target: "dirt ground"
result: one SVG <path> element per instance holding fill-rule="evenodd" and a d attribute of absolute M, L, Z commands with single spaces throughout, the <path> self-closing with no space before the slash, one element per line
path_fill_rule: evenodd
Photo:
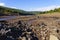
<path fill-rule="evenodd" d="M 39 40 L 58 40 L 59 39 L 60 40 L 60 13 L 55 13 L 51 14 L 44 14 L 31 16 L 19 16 L 12 20 L 14 21 L 11 20 L 13 19 L 7 21 L 13 22 L 13 21 L 16 22 L 19 20 L 21 20 L 26 21 L 26 25 L 27 23 L 28 25 L 34 32 L 35 34 L 36 32 L 36 36 L 37 36 Z M 50 36 L 50 34 L 51 34 L 51 35 Z M 54 35 L 54 36 L 53 37 L 53 35 Z"/>

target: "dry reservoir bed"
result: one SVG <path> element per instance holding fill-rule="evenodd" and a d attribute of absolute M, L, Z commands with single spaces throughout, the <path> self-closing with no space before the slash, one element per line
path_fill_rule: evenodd
<path fill-rule="evenodd" d="M 17 16 L 19 17 L 15 16 L 17 17 L 13 19 L 0 21 L 0 39 L 3 40 L 1 39 L 5 40 L 9 40 L 7 39 L 14 40 L 60 40 L 60 14 L 43 14 L 45 15 L 41 15 L 27 16 Z M 12 36 L 12 34 L 13 34 L 13 35 Z"/>

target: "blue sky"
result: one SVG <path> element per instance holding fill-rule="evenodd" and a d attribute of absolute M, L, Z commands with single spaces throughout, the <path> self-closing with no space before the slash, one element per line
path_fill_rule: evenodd
<path fill-rule="evenodd" d="M 39 11 L 43 10 L 41 11 L 53 9 L 57 7 L 57 8 L 60 7 L 60 0 L 0 0 L 0 4 L 1 6 L 5 6 L 13 8 L 24 9 L 22 10 L 32 11 L 30 10 L 35 11 Z"/>

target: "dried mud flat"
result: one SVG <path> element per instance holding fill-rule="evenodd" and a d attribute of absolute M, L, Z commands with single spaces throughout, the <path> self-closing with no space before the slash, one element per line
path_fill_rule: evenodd
<path fill-rule="evenodd" d="M 57 38 L 56 40 L 60 40 L 60 14 L 59 13 L 57 14 L 44 14 L 40 15 L 28 16 L 20 16 L 15 18 L 17 19 L 12 19 L 5 21 L 0 21 L 0 39 L 3 40 L 1 39 L 5 40 L 9 40 L 7 39 L 12 40 L 55 40 L 54 36 Z M 12 34 L 13 34 L 13 35 L 12 36 Z M 51 39 L 52 38 L 54 39 Z"/>

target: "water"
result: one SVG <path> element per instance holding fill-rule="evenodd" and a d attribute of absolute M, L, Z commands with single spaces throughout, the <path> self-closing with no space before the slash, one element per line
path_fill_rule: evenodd
<path fill-rule="evenodd" d="M 9 17 L 1 18 L 0 17 L 0 21 L 4 20 L 8 20 L 16 18 L 16 16 L 7 16 Z"/>

